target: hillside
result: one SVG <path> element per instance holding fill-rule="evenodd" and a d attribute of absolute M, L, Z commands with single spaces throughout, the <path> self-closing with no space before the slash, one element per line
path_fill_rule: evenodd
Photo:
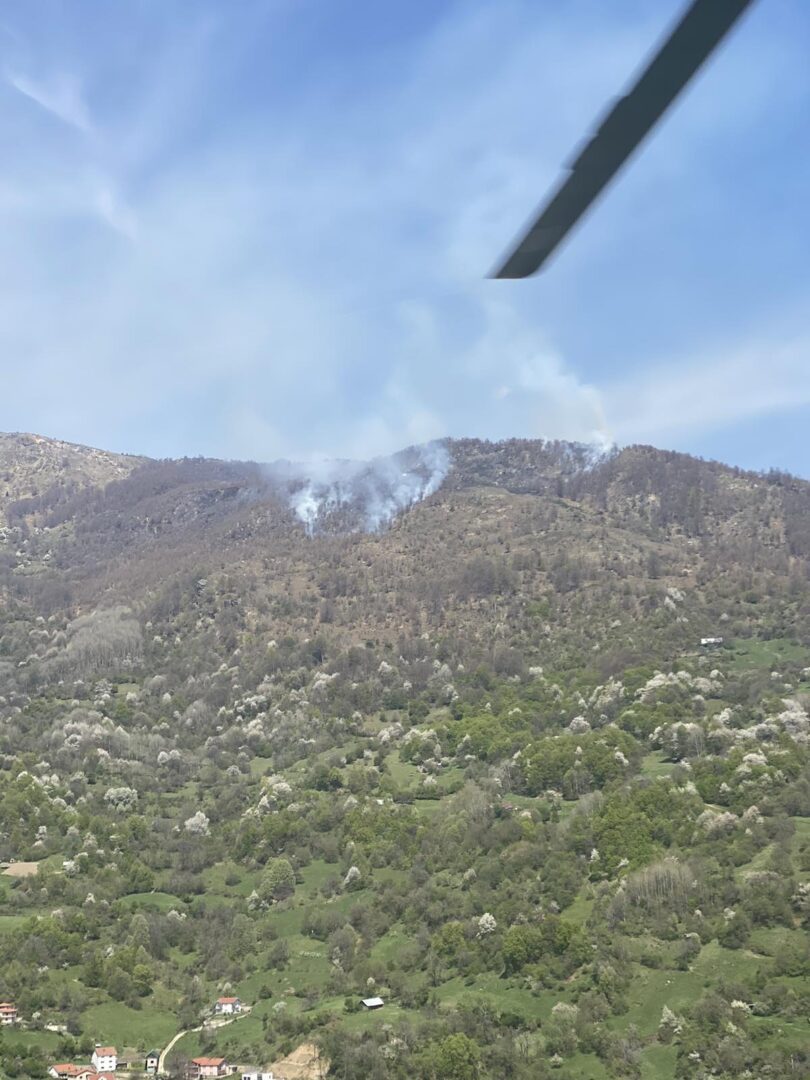
<path fill-rule="evenodd" d="M 125 458 L 29 436 L 0 437 L 0 858 L 32 865 L 0 880 L 0 999 L 16 1003 L 23 1021 L 0 1041 L 0 1066 L 9 1075 L 39 1076 L 54 1059 L 79 1060 L 98 1039 L 143 1052 L 198 1024 L 218 995 L 237 995 L 254 1008 L 230 1024 L 181 1037 L 168 1060 L 179 1076 L 188 1057 L 215 1051 L 242 1065 L 276 1063 L 301 1045 L 318 1046 L 334 1077 L 457 1080 L 524 1078 L 810 1076 L 810 484 L 783 474 L 759 475 L 643 446 L 600 456 L 565 442 L 448 440 L 368 463 L 336 462 L 313 472 L 295 464 Z M 359 999 L 380 994 L 383 1011 L 365 1012 Z"/>
<path fill-rule="evenodd" d="M 58 440 L 48 439 L 38 435 L 0 432 L 0 521 L 2 521 L 6 505 L 17 500 L 45 496 L 51 501 L 56 495 L 55 489 L 71 492 L 88 487 L 99 488 L 125 476 L 146 459 L 138 457 L 111 453 Z"/>

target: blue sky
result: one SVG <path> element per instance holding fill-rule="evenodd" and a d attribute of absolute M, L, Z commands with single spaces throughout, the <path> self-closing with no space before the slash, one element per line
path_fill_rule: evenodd
<path fill-rule="evenodd" d="M 546 271 L 522 283 L 486 278 L 613 95 L 617 94 L 682 7 L 679 0 L 392 0 L 384 4 L 367 0 L 5 0 L 0 9 L 0 430 L 26 430 L 123 451 L 255 458 L 373 455 L 442 435 L 551 437 L 656 444 L 756 468 L 785 467 L 810 477 L 810 257 L 808 251 L 810 8 L 804 0 L 760 0 Z"/>

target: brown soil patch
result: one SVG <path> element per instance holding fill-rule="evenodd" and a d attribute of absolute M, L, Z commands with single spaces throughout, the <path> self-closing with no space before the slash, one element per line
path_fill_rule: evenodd
<path fill-rule="evenodd" d="M 13 862 L 2 872 L 6 875 L 12 877 L 21 878 L 36 875 L 38 871 L 39 862 Z"/>
<path fill-rule="evenodd" d="M 275 1062 L 271 1066 L 271 1071 L 281 1080 L 322 1080 L 326 1077 L 330 1062 L 320 1056 L 318 1049 L 313 1043 L 303 1043 L 286 1057 Z"/>

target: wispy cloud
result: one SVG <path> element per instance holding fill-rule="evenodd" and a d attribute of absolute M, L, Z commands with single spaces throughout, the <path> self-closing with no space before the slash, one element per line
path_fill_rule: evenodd
<path fill-rule="evenodd" d="M 724 428 L 750 419 L 799 409 L 810 405 L 810 334 L 784 338 L 776 330 L 769 340 L 738 340 L 730 344 L 718 345 L 699 356 L 675 357 L 646 373 L 612 385 L 604 391 L 603 399 L 620 441 L 665 442 L 671 438 Z"/>
<path fill-rule="evenodd" d="M 90 116 L 83 98 L 79 80 L 73 76 L 64 73 L 54 76 L 46 83 L 15 72 L 6 72 L 7 82 L 24 96 L 63 122 L 88 135 L 93 130 Z"/>
<path fill-rule="evenodd" d="M 96 218 L 131 241 L 136 235 L 136 216 L 121 194 L 113 169 L 108 160 L 112 155 L 104 135 L 93 122 L 77 76 L 61 73 L 36 79 L 16 73 L 6 73 L 6 80 L 15 90 L 74 131 L 79 142 L 61 155 L 61 161 L 46 169 L 40 168 L 16 189 L 17 204 L 31 219 L 37 212 L 53 220 L 60 215 L 70 214 Z M 32 139 L 28 149 L 50 157 L 47 137 L 41 142 Z M 14 193 L 16 188 L 9 184 L 8 192 Z"/>

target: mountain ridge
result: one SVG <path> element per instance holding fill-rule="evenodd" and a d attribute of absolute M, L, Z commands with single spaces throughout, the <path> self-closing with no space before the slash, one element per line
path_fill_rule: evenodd
<path fill-rule="evenodd" d="M 391 454 L 367 459 L 326 458 L 313 462 L 283 458 L 261 463 L 250 459 L 225 459 L 199 455 L 159 459 L 148 455 L 115 452 L 37 434 L 0 431 L 0 478 L 18 474 L 28 485 L 61 479 L 91 486 L 94 478 L 105 484 L 124 477 L 136 468 L 190 462 L 205 463 L 234 471 L 255 469 L 293 478 L 316 476 L 325 466 L 353 470 L 372 467 L 376 463 L 420 453 L 428 446 L 445 446 L 452 452 L 447 478 L 453 487 L 467 486 L 484 481 L 516 491 L 537 492 L 548 478 L 535 475 L 541 466 L 549 468 L 554 478 L 592 468 L 626 454 L 650 454 L 671 460 L 698 462 L 704 467 L 754 479 L 778 477 L 781 482 L 809 483 L 805 478 L 779 470 L 756 471 L 678 451 L 660 449 L 646 443 L 600 450 L 591 444 L 555 439 L 513 437 L 497 440 L 446 437 L 423 444 L 412 444 Z M 22 495 L 0 484 L 0 513 L 7 502 L 42 494 L 41 490 Z M 26 466 L 42 474 L 39 478 L 26 476 Z"/>
<path fill-rule="evenodd" d="M 280 484 L 265 465 L 209 459 L 103 459 L 103 475 L 117 474 L 102 486 L 62 473 L 41 494 L 5 502 L 6 525 L 0 537 L 0 588 L 35 602 L 92 604 L 153 597 L 189 576 L 236 575 L 241 602 L 259 622 L 255 601 L 277 608 L 286 589 L 290 626 L 330 624 L 334 633 L 388 635 L 404 621 L 471 631 L 481 597 L 503 618 L 514 608 L 514 593 L 558 595 L 560 605 L 593 603 L 602 594 L 615 606 L 614 582 L 628 579 L 640 590 L 648 580 L 690 581 L 698 598 L 700 581 L 718 568 L 784 577 L 804 573 L 810 558 L 810 483 L 779 473 L 763 475 L 646 446 L 619 449 L 595 459 L 584 445 L 538 440 L 444 440 L 450 459 L 442 483 L 424 498 L 410 501 L 379 530 L 363 530 L 363 507 L 347 499 L 331 508 L 318 531 L 308 531 L 290 500 L 289 476 Z M 418 446 L 386 462 L 411 454 L 419 464 Z M 326 580 L 332 572 L 341 586 Z"/>

